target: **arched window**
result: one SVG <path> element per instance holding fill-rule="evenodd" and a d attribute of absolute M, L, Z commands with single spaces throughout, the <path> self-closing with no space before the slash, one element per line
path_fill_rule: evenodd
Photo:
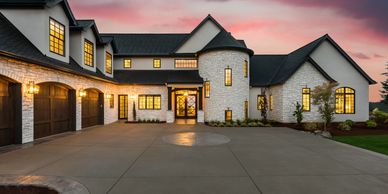
<path fill-rule="evenodd" d="M 354 114 L 355 112 L 355 90 L 351 88 L 347 87 L 344 87 L 336 89 L 335 97 L 336 99 L 336 111 L 334 111 L 338 114 Z"/>

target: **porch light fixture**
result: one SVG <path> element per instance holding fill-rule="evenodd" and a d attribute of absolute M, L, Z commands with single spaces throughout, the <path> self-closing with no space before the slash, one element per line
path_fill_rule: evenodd
<path fill-rule="evenodd" d="M 85 97 L 87 93 L 86 92 L 82 87 L 79 91 L 79 97 Z"/>
<path fill-rule="evenodd" d="M 27 94 L 38 94 L 39 92 L 40 87 L 37 85 L 35 85 L 34 81 L 30 81 L 27 85 Z"/>
<path fill-rule="evenodd" d="M 136 95 L 130 95 L 130 99 L 135 100 L 136 99 Z"/>
<path fill-rule="evenodd" d="M 109 99 L 111 99 L 112 95 L 113 94 L 106 94 L 106 98 Z"/>

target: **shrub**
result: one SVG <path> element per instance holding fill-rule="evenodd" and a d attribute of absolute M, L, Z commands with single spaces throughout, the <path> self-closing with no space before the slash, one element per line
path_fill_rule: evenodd
<path fill-rule="evenodd" d="M 257 127 L 259 125 L 255 122 L 251 122 L 247 124 L 249 125 L 247 126 L 252 127 Z"/>
<path fill-rule="evenodd" d="M 380 124 L 384 123 L 387 119 L 388 121 L 388 113 L 381 111 L 380 110 L 376 108 L 376 110 L 375 108 L 372 112 L 372 114 L 376 122 Z"/>
<path fill-rule="evenodd" d="M 263 127 L 272 127 L 272 125 L 268 123 L 266 124 L 264 124 Z"/>
<path fill-rule="evenodd" d="M 238 118 L 236 121 L 237 125 L 241 125 L 241 122 Z"/>
<path fill-rule="evenodd" d="M 230 122 L 226 122 L 225 125 L 227 127 L 232 127 L 234 125 Z"/>
<path fill-rule="evenodd" d="M 353 122 L 355 121 L 353 121 L 349 119 L 347 120 L 345 120 L 344 124 L 345 122 L 348 126 L 353 127 L 355 123 Z"/>
<path fill-rule="evenodd" d="M 239 125 L 242 127 L 247 127 L 249 125 L 245 122 L 243 122 Z"/>
<path fill-rule="evenodd" d="M 339 130 L 348 131 L 352 130 L 351 129 L 351 127 L 346 121 L 344 122 L 339 124 L 337 127 Z"/>
<path fill-rule="evenodd" d="M 303 128 L 308 131 L 314 131 L 319 130 L 319 124 L 314 122 L 310 122 L 308 123 L 304 123 Z"/>
<path fill-rule="evenodd" d="M 157 122 L 155 123 L 160 123 L 160 120 L 158 119 L 154 120 Z"/>
<path fill-rule="evenodd" d="M 303 111 L 303 106 L 298 103 L 300 102 L 296 102 L 295 109 L 293 113 L 293 117 L 294 116 L 296 120 L 298 125 L 300 125 L 303 119 L 303 115 L 304 109 Z"/>
<path fill-rule="evenodd" d="M 372 120 L 368 120 L 367 122 L 366 120 L 366 127 L 369 128 L 376 128 L 377 126 L 377 125 L 376 121 Z"/>
<path fill-rule="evenodd" d="M 259 121 L 258 121 L 256 122 L 259 127 L 265 127 L 267 125 Z"/>

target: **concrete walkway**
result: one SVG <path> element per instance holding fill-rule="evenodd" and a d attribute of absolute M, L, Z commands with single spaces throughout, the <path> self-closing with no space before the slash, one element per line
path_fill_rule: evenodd
<path fill-rule="evenodd" d="M 245 194 L 255 193 L 276 194 L 309 194 L 313 193 L 342 194 L 388 193 L 388 158 L 308 134 L 285 128 L 213 128 L 202 125 L 144 124 L 114 124 L 93 128 L 80 133 L 68 135 L 57 139 L 30 147 L 0 154 L 0 174 L 23 175 L 63 176 L 77 181 L 86 186 L 91 193 L 144 193 L 189 194 L 206 193 L 213 194 L 217 193 L 226 194 L 230 193 Z M 186 147 L 168 144 L 163 141 L 164 136 L 179 132 L 211 132 L 224 135 L 232 140 L 228 143 L 216 146 Z"/>

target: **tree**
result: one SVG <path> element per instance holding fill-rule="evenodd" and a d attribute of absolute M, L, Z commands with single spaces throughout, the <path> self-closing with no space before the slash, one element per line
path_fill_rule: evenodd
<path fill-rule="evenodd" d="M 132 109 L 133 113 L 133 121 L 136 121 L 137 120 L 136 116 L 137 118 L 136 111 L 136 105 L 134 100 L 133 102 L 133 111 Z"/>
<path fill-rule="evenodd" d="M 303 106 L 298 103 L 300 102 L 296 102 L 295 107 L 295 111 L 294 109 L 293 115 L 296 119 L 298 125 L 300 126 L 302 122 L 303 118 Z"/>
<path fill-rule="evenodd" d="M 322 120 L 323 118 L 324 124 L 324 130 L 326 131 L 327 128 L 333 120 L 334 119 L 335 105 L 335 88 L 339 85 L 336 83 L 324 83 L 323 85 L 317 86 L 313 89 L 312 94 L 313 104 L 318 106 L 318 111 L 321 115 Z"/>
<path fill-rule="evenodd" d="M 382 86 L 382 90 L 380 90 L 381 96 L 383 98 L 382 101 L 383 103 L 388 104 L 388 79 L 387 77 L 385 81 L 381 82 Z M 388 72 L 383 73 L 381 74 L 385 76 L 388 77 Z M 388 63 L 385 65 L 387 66 L 386 68 L 388 71 Z"/>

